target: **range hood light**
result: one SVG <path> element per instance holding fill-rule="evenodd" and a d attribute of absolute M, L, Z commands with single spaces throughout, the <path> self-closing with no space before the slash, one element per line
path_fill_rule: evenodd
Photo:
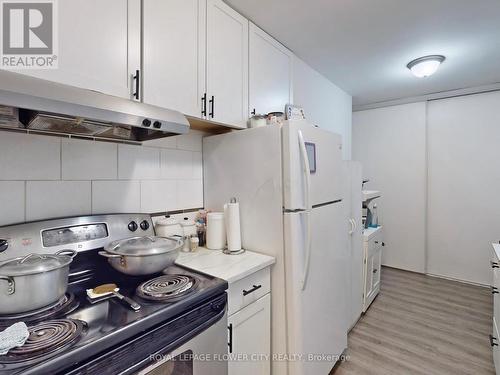
<path fill-rule="evenodd" d="M 422 78 L 430 76 L 436 72 L 441 64 L 445 60 L 445 56 L 439 55 L 431 55 L 429 56 L 425 56 L 414 60 L 407 64 L 407 68 L 411 71 L 413 75 L 419 78 Z"/>

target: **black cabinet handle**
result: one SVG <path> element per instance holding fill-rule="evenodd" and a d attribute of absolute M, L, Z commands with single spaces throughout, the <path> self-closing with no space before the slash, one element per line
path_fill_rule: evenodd
<path fill-rule="evenodd" d="M 491 286 L 491 293 L 494 294 L 499 294 L 498 288 L 494 287 L 495 286 Z"/>
<path fill-rule="evenodd" d="M 491 262 L 491 267 L 494 268 L 499 268 L 499 264 L 496 262 L 491 261 L 490 264 Z"/>
<path fill-rule="evenodd" d="M 135 80 L 135 92 L 133 93 L 133 97 L 137 100 L 141 99 L 140 98 L 140 71 L 136 69 L 136 73 L 134 77 L 133 75 L 133 79 Z"/>
<path fill-rule="evenodd" d="M 202 116 L 206 116 L 207 112 L 207 95 L 205 92 L 201 99 L 202 101 L 202 110 L 201 112 Z"/>
<path fill-rule="evenodd" d="M 215 100 L 214 96 L 211 96 L 211 99 L 209 101 L 210 106 L 210 110 L 209 117 L 214 118 L 214 112 Z"/>
<path fill-rule="evenodd" d="M 230 323 L 228 327 L 229 335 L 229 340 L 228 345 L 229 349 L 229 353 L 232 353 L 233 349 L 233 325 L 231 324 Z"/>
<path fill-rule="evenodd" d="M 8 245 L 8 240 L 2 239 L 0 239 L 0 253 L 5 251 L 6 249 L 7 251 Z"/>
<path fill-rule="evenodd" d="M 243 290 L 243 296 L 247 296 L 247 295 L 252 293 L 261 288 L 263 286 L 261 285 L 253 285 L 253 288 L 247 291 L 248 290 Z"/>
<path fill-rule="evenodd" d="M 493 337 L 490 333 L 489 337 L 490 341 L 490 345 L 493 346 L 491 347 L 498 346 L 498 343 L 496 342 L 497 340 L 497 338 Z"/>
<path fill-rule="evenodd" d="M 374 269 L 373 272 L 375 275 L 378 271 L 378 269 Z"/>
<path fill-rule="evenodd" d="M 253 110 L 251 113 L 253 115 L 257 114 L 256 113 L 256 109 L 254 107 Z"/>

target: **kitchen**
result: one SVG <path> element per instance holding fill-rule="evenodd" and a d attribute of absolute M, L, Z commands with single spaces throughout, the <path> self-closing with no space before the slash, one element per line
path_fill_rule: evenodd
<path fill-rule="evenodd" d="M 499 62 L 500 6 L 495 0 L 427 2 L 425 8 L 416 3 L 385 0 L 381 4 L 333 2 L 210 0 L 44 0 L 29 3 L 2 0 L 0 99 L 0 374 L 273 374 L 500 373 L 500 339 L 497 328 L 500 251 L 498 229 L 498 159 L 500 80 Z"/>

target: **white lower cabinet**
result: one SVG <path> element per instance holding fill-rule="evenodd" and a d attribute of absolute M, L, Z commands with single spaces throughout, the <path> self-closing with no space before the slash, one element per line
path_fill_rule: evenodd
<path fill-rule="evenodd" d="M 378 294 L 380 290 L 381 270 L 381 266 L 382 248 L 383 244 L 382 239 L 382 231 L 380 227 L 375 234 L 368 239 L 365 238 L 364 243 L 364 282 L 363 305 L 363 311 L 365 312 Z"/>
<path fill-rule="evenodd" d="M 270 321 L 271 317 L 270 300 L 270 294 L 266 294 L 265 296 L 234 314 L 228 318 L 229 342 L 229 349 L 230 359 L 228 363 L 229 375 L 239 375 L 270 374 Z"/>
<path fill-rule="evenodd" d="M 497 251 L 493 250 L 493 254 L 491 262 L 492 272 L 492 284 L 491 289 L 493 296 L 493 313 L 492 332 L 490 336 L 490 343 L 492 347 L 493 353 L 493 357 L 496 373 L 496 374 L 500 374 L 500 335 L 498 329 L 498 325 L 500 321 L 500 260 L 497 254 Z M 494 244 L 493 246 L 497 248 L 500 252 L 500 245 Z"/>
<path fill-rule="evenodd" d="M 228 294 L 229 302 L 228 335 L 228 351 L 229 359 L 228 364 L 228 375 L 263 375 L 270 374 L 271 336 L 271 302 L 269 284 L 270 286 L 270 269 L 266 268 L 230 285 Z M 239 298 L 240 293 L 244 299 Z"/>

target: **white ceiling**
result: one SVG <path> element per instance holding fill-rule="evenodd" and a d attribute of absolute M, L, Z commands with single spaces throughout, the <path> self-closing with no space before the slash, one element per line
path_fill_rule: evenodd
<path fill-rule="evenodd" d="M 294 0 L 226 0 L 229 4 L 283 43 L 305 61 L 333 82 L 353 96 L 353 104 L 357 106 L 451 90 L 485 85 L 500 82 L 500 0 Z M 415 58 L 431 54 L 444 54 L 447 59 L 434 76 L 422 79 L 414 78 L 406 67 L 407 63 Z"/>

